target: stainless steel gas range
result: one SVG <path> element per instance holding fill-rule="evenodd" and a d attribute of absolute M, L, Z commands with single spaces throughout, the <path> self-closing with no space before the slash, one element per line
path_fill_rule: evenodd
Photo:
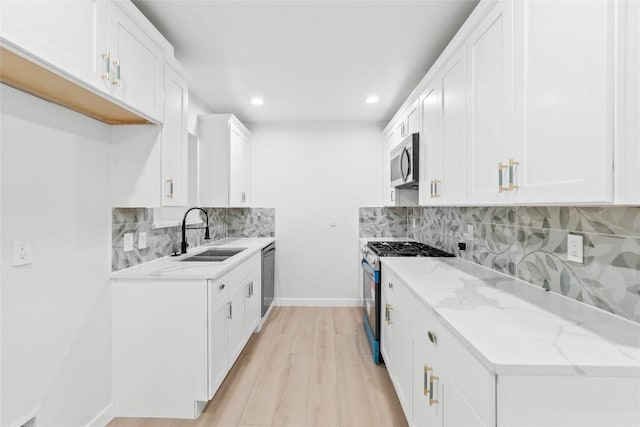
<path fill-rule="evenodd" d="M 368 243 L 363 250 L 363 258 L 360 263 L 363 271 L 363 325 L 376 363 L 380 363 L 382 359 L 380 352 L 380 325 L 381 309 L 380 304 L 381 294 L 380 279 L 381 268 L 380 257 L 402 257 L 406 256 L 415 257 L 453 257 L 454 255 L 418 242 L 408 241 L 377 241 Z"/>

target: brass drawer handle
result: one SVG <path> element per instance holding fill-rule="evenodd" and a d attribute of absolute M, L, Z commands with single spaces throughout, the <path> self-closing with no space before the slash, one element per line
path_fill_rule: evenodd
<path fill-rule="evenodd" d="M 434 399 L 434 389 L 433 382 L 435 381 L 439 381 L 439 377 L 434 375 L 431 375 L 429 383 L 430 390 L 429 391 L 429 405 L 432 406 L 435 404 L 439 404 L 439 400 Z"/>

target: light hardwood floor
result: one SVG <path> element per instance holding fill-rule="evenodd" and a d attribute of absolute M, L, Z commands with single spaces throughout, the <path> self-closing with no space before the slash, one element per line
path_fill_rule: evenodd
<path fill-rule="evenodd" d="M 384 365 L 374 365 L 362 326 L 361 308 L 275 307 L 260 334 L 254 334 L 220 388 L 198 420 L 119 418 L 112 421 L 108 427 L 138 427 L 277 426 L 374 426 L 387 427 L 408 425 Z"/>

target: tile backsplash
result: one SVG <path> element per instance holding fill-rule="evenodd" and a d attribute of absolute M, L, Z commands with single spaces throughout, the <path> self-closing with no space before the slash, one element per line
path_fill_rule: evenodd
<path fill-rule="evenodd" d="M 112 208 L 112 272 L 169 255 L 180 250 L 181 232 L 181 226 L 158 228 L 153 228 L 153 209 L 141 208 Z M 236 237 L 275 237 L 275 208 L 205 208 L 209 216 L 211 241 Z M 187 231 L 187 241 L 190 247 L 200 246 L 205 243 L 203 230 L 192 229 Z M 124 237 L 125 233 L 134 233 L 134 247 L 132 251 L 124 252 Z M 138 250 L 137 240 L 140 232 L 147 232 L 147 248 Z M 203 224 L 192 227 L 204 227 Z"/>
<path fill-rule="evenodd" d="M 360 208 L 360 237 L 405 237 L 420 241 L 474 262 L 635 321 L 640 323 L 640 207 L 452 207 Z M 567 261 L 567 236 L 571 232 L 584 237 L 584 264 Z M 467 251 L 458 251 L 458 242 L 467 243 Z"/>

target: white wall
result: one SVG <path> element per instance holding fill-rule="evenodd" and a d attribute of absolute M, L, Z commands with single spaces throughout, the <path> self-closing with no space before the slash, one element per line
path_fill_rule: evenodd
<path fill-rule="evenodd" d="M 358 206 L 381 205 L 380 183 L 382 156 L 382 136 L 378 125 L 364 123 L 309 123 L 305 124 L 259 124 L 250 126 L 252 133 L 252 206 L 273 206 L 276 210 L 276 296 L 282 304 L 359 304 L 361 292 L 358 277 L 359 268 L 358 249 Z M 337 227 L 329 227 L 330 216 L 336 216 Z"/>
<path fill-rule="evenodd" d="M 30 412 L 40 409 L 40 426 L 84 426 L 110 404 L 111 361 L 109 271 L 110 225 L 111 221 L 109 169 L 109 127 L 92 119 L 0 84 L 1 132 L 1 250 L 2 254 L 1 275 L 1 382 L 2 426 L 12 426 Z M 12 267 L 12 242 L 16 239 L 29 239 L 32 245 L 33 265 Z"/>

